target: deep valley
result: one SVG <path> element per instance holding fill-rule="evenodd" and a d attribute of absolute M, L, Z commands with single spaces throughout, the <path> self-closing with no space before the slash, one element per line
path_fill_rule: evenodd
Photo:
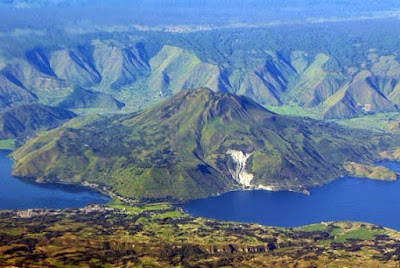
<path fill-rule="evenodd" d="M 400 153 L 400 5 L 396 0 L 369 1 L 351 0 L 145 0 L 0 0 L 0 267 L 350 267 L 400 267 L 399 191 Z"/>

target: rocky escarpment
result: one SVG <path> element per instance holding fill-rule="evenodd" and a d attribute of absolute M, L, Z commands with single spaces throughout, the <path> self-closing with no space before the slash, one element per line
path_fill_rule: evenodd
<path fill-rule="evenodd" d="M 244 186 L 246 187 L 250 187 L 253 179 L 254 175 L 247 172 L 246 167 L 246 163 L 249 158 L 253 153 L 246 154 L 241 151 L 231 150 L 227 150 L 227 154 L 231 156 L 233 160 L 235 165 L 235 169 L 229 169 L 229 171 L 232 176 L 239 184 Z"/>

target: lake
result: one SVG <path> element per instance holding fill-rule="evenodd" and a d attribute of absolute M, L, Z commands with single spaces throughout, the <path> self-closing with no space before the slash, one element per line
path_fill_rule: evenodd
<path fill-rule="evenodd" d="M 292 227 L 327 221 L 359 221 L 372 223 L 400 230 L 400 181 L 391 182 L 345 177 L 321 187 L 312 189 L 310 196 L 294 192 L 275 192 L 258 190 L 248 191 L 234 191 L 215 197 L 191 201 L 184 206 L 185 211 L 191 215 L 223 220 L 253 223 L 259 223 L 265 225 L 285 227 Z M 110 198 L 91 189 L 79 186 L 56 184 L 39 184 L 17 179 L 11 175 L 13 161 L 8 157 L 9 151 L 0 150 L 0 209 L 51 208 L 55 209 L 70 208 L 80 208 L 93 203 L 100 204 L 110 202 Z M 378 164 L 386 166 L 397 172 L 400 172 L 400 163 L 390 162 L 384 162 Z"/>
<path fill-rule="evenodd" d="M 79 186 L 56 184 L 38 184 L 25 181 L 14 178 L 11 174 L 13 161 L 8 156 L 11 151 L 0 150 L 0 209 L 17 209 L 40 208 L 50 208 L 54 209 L 73 208 L 80 208 L 93 203 L 101 204 L 109 202 L 110 198 L 102 194 L 91 189 Z"/>
<path fill-rule="evenodd" d="M 292 227 L 327 221 L 358 221 L 372 223 L 395 229 L 400 231 L 400 180 L 392 182 L 346 177 L 320 187 L 311 189 L 311 196 L 293 192 L 277 192 L 257 190 L 228 192 L 220 196 L 197 200 L 185 204 L 184 210 L 191 215 L 215 219 L 251 223 L 258 223 L 271 226 Z M 386 166 L 397 172 L 400 172 L 400 163 L 390 162 L 383 162 L 378 164 Z"/>

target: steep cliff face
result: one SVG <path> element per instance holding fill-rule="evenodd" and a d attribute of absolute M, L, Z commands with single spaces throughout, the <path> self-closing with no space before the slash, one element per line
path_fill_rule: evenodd
<path fill-rule="evenodd" d="M 229 171 L 233 178 L 241 185 L 248 187 L 252 186 L 252 182 L 254 175 L 249 173 L 246 169 L 246 165 L 247 161 L 252 154 L 252 153 L 248 154 L 244 153 L 241 151 L 231 150 L 231 149 L 227 151 L 227 154 L 231 156 L 234 162 L 235 168 L 236 169 L 229 169 Z"/>

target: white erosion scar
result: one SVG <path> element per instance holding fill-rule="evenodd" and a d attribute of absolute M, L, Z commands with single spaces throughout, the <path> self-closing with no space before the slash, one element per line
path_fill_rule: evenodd
<path fill-rule="evenodd" d="M 251 186 L 251 182 L 253 179 L 254 175 L 247 172 L 246 169 L 246 163 L 248 159 L 254 152 L 249 154 L 244 153 L 241 151 L 237 151 L 231 149 L 227 151 L 227 154 L 231 155 L 232 158 L 236 165 L 236 169 L 229 169 L 229 171 L 231 175 L 236 181 L 242 185 L 249 187 Z"/>

